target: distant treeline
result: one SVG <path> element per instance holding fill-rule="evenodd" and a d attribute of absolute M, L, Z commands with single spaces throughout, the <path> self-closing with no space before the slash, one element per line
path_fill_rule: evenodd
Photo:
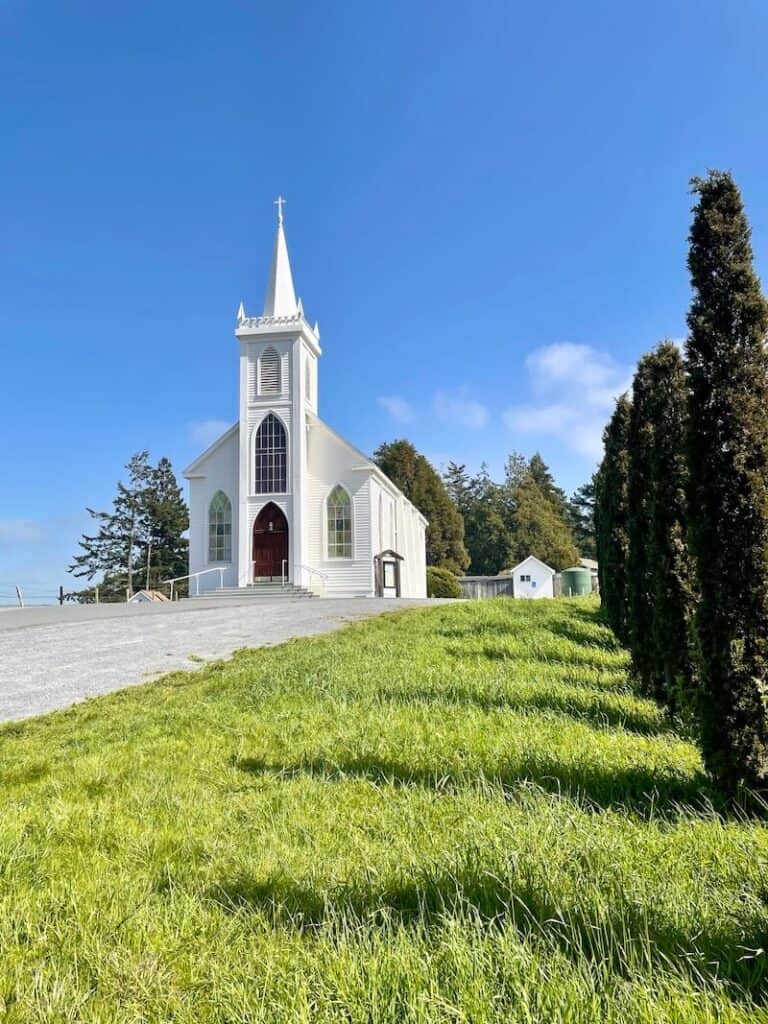
<path fill-rule="evenodd" d="M 557 570 L 573 565 L 582 557 L 595 557 L 594 513 L 594 485 L 591 480 L 569 497 L 557 486 L 547 465 L 537 452 L 529 461 L 515 452 L 508 457 L 503 482 L 493 481 L 485 465 L 474 477 L 468 473 L 465 466 L 450 462 L 443 478 L 408 440 L 399 440 L 379 446 L 374 455 L 376 463 L 430 521 L 427 531 L 427 565 L 450 569 L 455 574 L 493 575 L 516 564 L 532 553 Z"/>

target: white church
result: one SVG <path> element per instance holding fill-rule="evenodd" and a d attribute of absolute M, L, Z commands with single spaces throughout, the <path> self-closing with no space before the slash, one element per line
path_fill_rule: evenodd
<path fill-rule="evenodd" d="M 331 429 L 318 415 L 320 336 L 318 325 L 311 326 L 295 293 L 283 224 L 282 199 L 278 199 L 278 223 L 263 313 L 251 318 L 240 305 L 235 332 L 239 347 L 239 420 L 184 471 L 190 487 L 190 574 L 197 574 L 200 592 L 224 588 L 253 588 L 276 583 L 326 596 L 364 596 L 420 598 L 426 597 L 425 518 L 372 461 Z"/>

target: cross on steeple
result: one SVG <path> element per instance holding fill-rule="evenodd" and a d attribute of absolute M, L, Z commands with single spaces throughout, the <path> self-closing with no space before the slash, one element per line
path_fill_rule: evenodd
<path fill-rule="evenodd" d="M 274 202 L 278 209 L 278 217 L 270 276 L 266 295 L 263 315 L 269 317 L 296 317 L 300 312 L 295 294 L 288 254 L 283 223 L 283 206 L 286 202 L 281 195 Z"/>

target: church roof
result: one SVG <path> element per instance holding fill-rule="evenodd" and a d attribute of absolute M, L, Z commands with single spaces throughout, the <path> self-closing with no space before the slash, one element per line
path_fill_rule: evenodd
<path fill-rule="evenodd" d="M 375 462 L 370 459 L 315 414 L 307 411 L 306 417 L 311 427 L 320 427 L 363 461 L 361 464 L 349 467 L 353 470 L 369 472 L 382 482 L 394 497 L 399 497 L 412 506 L 424 525 L 428 527 L 428 520 L 420 511 L 379 467 Z"/>
<path fill-rule="evenodd" d="M 205 460 L 217 450 L 220 446 L 239 432 L 239 421 L 227 430 L 216 440 L 188 466 L 183 471 L 183 476 L 188 479 L 195 476 L 201 475 L 199 471 L 202 464 Z"/>
<path fill-rule="evenodd" d="M 280 197 L 277 201 L 278 209 L 278 220 L 271 269 L 264 304 L 263 317 L 293 317 L 302 312 L 296 298 L 284 229 L 282 207 L 283 201 Z"/>

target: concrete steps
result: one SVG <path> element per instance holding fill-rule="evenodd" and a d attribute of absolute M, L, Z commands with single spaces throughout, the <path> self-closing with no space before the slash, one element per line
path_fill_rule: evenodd
<path fill-rule="evenodd" d="M 190 600 L 209 600 L 214 599 L 220 601 L 250 601 L 284 599 L 309 599 L 317 596 L 309 589 L 288 583 L 284 585 L 279 582 L 260 582 L 246 587 L 225 587 L 203 592 L 198 595 L 191 595 Z"/>

